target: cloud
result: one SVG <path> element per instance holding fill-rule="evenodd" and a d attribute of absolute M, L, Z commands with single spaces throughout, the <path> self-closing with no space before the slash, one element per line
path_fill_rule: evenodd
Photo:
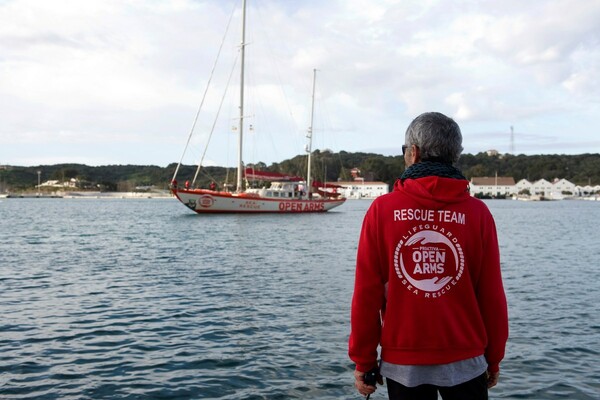
<path fill-rule="evenodd" d="M 599 125 L 600 70 L 600 2 L 552 0 L 542 2 L 502 1 L 459 2 L 387 0 L 352 0 L 287 2 L 263 0 L 249 2 L 247 48 L 247 120 L 255 129 L 248 136 L 259 144 L 247 146 L 264 162 L 278 161 L 301 153 L 309 120 L 312 68 L 318 68 L 316 122 L 319 144 L 336 150 L 359 151 L 370 148 L 396 148 L 409 121 L 423 111 L 437 110 L 452 116 L 469 132 L 497 132 L 512 124 L 532 134 L 547 133 L 559 139 L 576 133 L 583 143 L 594 144 L 595 127 Z M 0 160 L 23 148 L 16 145 L 59 142 L 76 157 L 104 159 L 93 152 L 113 146 L 144 148 L 144 153 L 165 164 L 179 157 L 179 152 L 163 156 L 168 143 L 184 143 L 203 93 L 226 26 L 233 11 L 233 20 L 197 130 L 205 140 L 236 56 L 240 39 L 237 2 L 202 0 L 143 1 L 8 0 L 0 4 L 0 120 Z M 213 138 L 217 150 L 228 155 L 237 108 L 235 98 L 240 79 L 236 72 L 228 89 L 234 100 L 224 103 L 221 122 L 216 130 L 226 136 Z M 483 150 L 496 145 L 492 138 L 481 138 L 476 144 Z M 213 157 L 214 163 L 227 162 L 226 157 Z M 81 147 L 68 147 L 73 143 L 89 144 Z M 124 158 L 135 156 L 122 152 Z"/>

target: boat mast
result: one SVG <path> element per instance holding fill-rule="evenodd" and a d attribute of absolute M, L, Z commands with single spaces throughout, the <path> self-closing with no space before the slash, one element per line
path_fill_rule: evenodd
<path fill-rule="evenodd" d="M 244 108 L 244 75 L 245 53 L 245 46 L 246 10 L 246 0 L 242 0 L 242 35 L 240 52 L 241 50 L 241 65 L 240 88 L 239 122 L 238 143 L 238 166 L 236 188 L 236 192 L 241 192 L 243 188 L 242 182 L 243 172 L 242 150 L 243 142 L 243 130 Z"/>
<path fill-rule="evenodd" d="M 316 74 L 317 70 L 313 68 L 313 76 L 312 99 L 311 110 L 310 125 L 308 129 L 307 138 L 309 139 L 306 148 L 308 155 L 307 180 L 307 193 L 310 199 L 311 195 L 312 184 L 311 173 L 311 166 L 312 140 L 313 126 L 314 116 L 315 94 Z"/>

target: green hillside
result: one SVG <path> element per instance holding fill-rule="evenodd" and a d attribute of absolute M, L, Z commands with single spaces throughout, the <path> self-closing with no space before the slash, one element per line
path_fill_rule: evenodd
<path fill-rule="evenodd" d="M 167 189 L 177 164 L 171 164 L 165 168 L 151 165 L 123 165 L 91 166 L 80 164 L 59 164 L 27 167 L 15 166 L 0 166 L 0 192 L 34 191 L 38 181 L 39 170 L 41 182 L 52 180 L 64 182 L 75 178 L 78 182 L 78 190 L 123 191 L 133 191 L 141 187 L 153 187 L 157 189 Z M 556 178 L 564 178 L 578 185 L 600 185 L 600 154 L 562 155 L 506 155 L 490 156 L 485 153 L 473 154 L 465 154 L 461 156 L 458 165 L 467 178 L 478 176 L 512 176 L 517 181 L 524 178 L 533 181 L 543 178 L 550 181 Z M 384 181 L 391 185 L 404 169 L 404 160 L 402 156 L 386 156 L 369 153 L 350 153 L 343 151 L 337 153 L 316 150 L 313 154 L 313 175 L 315 179 L 324 181 L 351 180 L 350 170 L 358 168 L 365 180 Z M 303 155 L 267 166 L 263 163 L 258 163 L 254 166 L 259 169 L 305 176 L 307 157 Z M 236 170 L 219 167 L 203 167 L 198 178 L 199 186 L 207 187 L 211 181 L 234 183 Z M 181 166 L 177 179 L 180 183 L 192 179 L 196 171 L 196 166 Z"/>

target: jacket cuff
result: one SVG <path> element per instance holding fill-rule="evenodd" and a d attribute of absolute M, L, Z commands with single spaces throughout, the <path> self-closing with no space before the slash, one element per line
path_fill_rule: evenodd
<path fill-rule="evenodd" d="M 373 362 L 375 363 L 367 364 L 356 364 L 356 368 L 355 366 L 356 371 L 358 371 L 364 373 L 368 372 L 374 368 L 378 366 L 377 362 Z"/>
<path fill-rule="evenodd" d="M 499 363 L 496 363 L 492 364 L 488 364 L 488 366 L 487 370 L 492 373 L 495 373 L 499 371 Z"/>

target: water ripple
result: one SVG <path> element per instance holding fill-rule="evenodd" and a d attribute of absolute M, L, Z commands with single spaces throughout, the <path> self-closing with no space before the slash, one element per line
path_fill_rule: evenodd
<path fill-rule="evenodd" d="M 338 212 L 321 215 L 274 216 L 196 216 L 187 212 L 172 200 L 69 200 L 26 199 L 1 202 L 0 232 L 11 232 L 0 245 L 0 399 L 349 399 L 358 397 L 352 386 L 352 365 L 346 356 L 357 234 L 368 202 L 349 202 Z M 599 353 L 600 331 L 598 287 L 590 277 L 589 256 L 600 252 L 590 221 L 600 220 L 600 211 L 593 202 L 567 202 L 536 205 L 509 201 L 489 203 L 498 223 L 504 278 L 510 305 L 511 335 L 499 386 L 491 391 L 492 398 L 529 399 L 597 399 L 600 388 Z M 374 398 L 385 398 L 384 386 Z M 44 213 L 33 212 L 43 205 Z"/>

